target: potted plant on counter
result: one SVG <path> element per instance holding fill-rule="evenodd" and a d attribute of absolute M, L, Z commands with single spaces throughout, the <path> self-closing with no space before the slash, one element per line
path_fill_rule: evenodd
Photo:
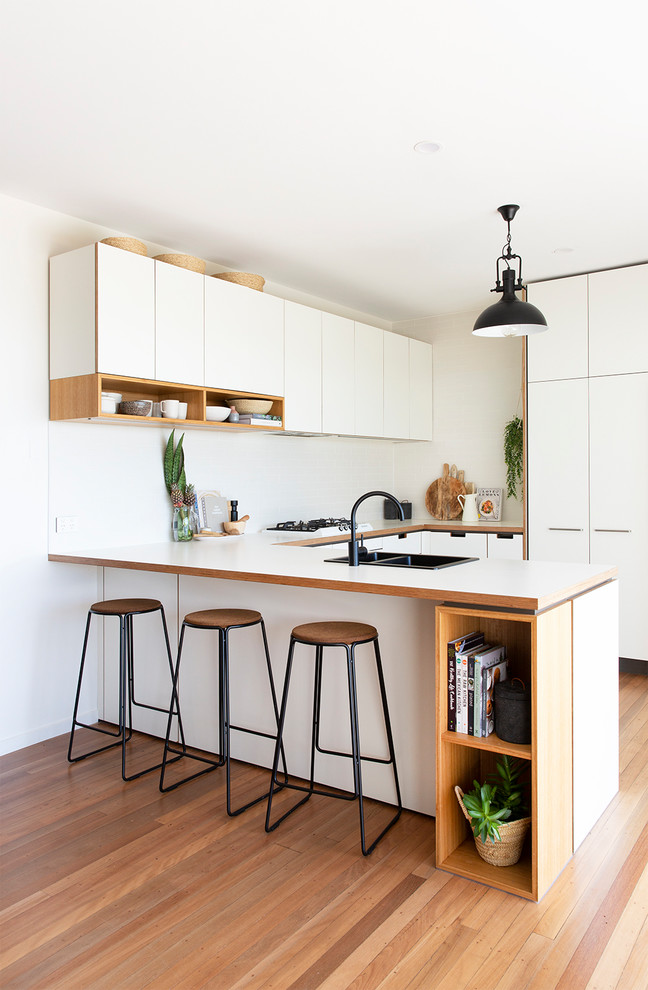
<path fill-rule="evenodd" d="M 473 791 L 464 794 L 459 786 L 455 786 L 455 792 L 463 813 L 469 822 L 475 838 L 476 849 L 481 858 L 494 865 L 505 866 L 518 862 L 531 820 L 526 814 L 527 810 L 524 793 L 525 787 L 519 780 L 526 766 L 525 762 L 503 754 L 496 763 L 496 774 L 490 776 L 482 785 L 475 779 Z"/>
<path fill-rule="evenodd" d="M 172 430 L 166 446 L 163 463 L 165 483 L 170 496 L 173 508 L 173 537 L 175 541 L 188 541 L 192 539 L 197 527 L 195 512 L 195 493 L 193 484 L 187 484 L 184 466 L 183 435 L 175 446 L 174 430 Z"/>

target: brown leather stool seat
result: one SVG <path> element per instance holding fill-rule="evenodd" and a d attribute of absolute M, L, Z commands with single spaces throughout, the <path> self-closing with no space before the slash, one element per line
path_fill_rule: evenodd
<path fill-rule="evenodd" d="M 154 599 L 118 599 L 116 600 L 108 600 L 95 603 L 90 607 L 90 611 L 95 614 L 106 615 L 112 615 L 141 614 L 153 611 L 162 608 L 161 602 Z"/>
<path fill-rule="evenodd" d="M 255 610 L 239 609 L 208 609 L 187 614 L 183 620 L 186 625 L 199 628 L 224 629 L 253 625 L 262 621 L 261 613 Z"/>
<path fill-rule="evenodd" d="M 161 767 L 159 763 L 133 774 L 126 774 L 126 744 L 132 737 L 132 710 L 133 706 L 161 712 L 170 716 L 170 709 L 135 701 L 134 685 L 133 616 L 158 611 L 161 615 L 170 679 L 174 673 L 164 609 L 160 600 L 147 598 L 125 598 L 94 602 L 88 612 L 68 750 L 68 762 L 74 763 L 116 746 L 122 746 L 122 777 L 124 781 L 130 781 Z M 86 724 L 77 718 L 91 621 L 93 615 L 104 617 L 117 617 L 120 625 L 119 674 L 119 711 L 117 732 L 99 726 Z M 76 756 L 72 756 L 75 733 L 78 726 L 115 738 L 115 741 Z"/>
<path fill-rule="evenodd" d="M 345 621 L 323 621 L 303 624 L 295 627 L 292 632 L 293 638 L 299 642 L 314 645 L 349 645 L 368 642 L 378 637 L 378 633 L 375 627 L 365 623 Z"/>
<path fill-rule="evenodd" d="M 230 673 L 229 634 L 231 630 L 257 625 L 261 627 L 266 666 L 275 722 L 278 727 L 279 714 L 265 627 L 261 613 L 255 610 L 231 608 L 219 608 L 195 611 L 187 614 L 183 620 L 176 664 L 173 674 L 172 696 L 159 784 L 160 791 L 167 792 L 187 782 L 226 765 L 227 814 L 231 816 L 237 815 L 258 802 L 266 799 L 268 791 L 264 790 L 262 794 L 235 810 L 231 806 L 231 784 L 230 731 L 236 730 L 276 741 L 278 734 L 232 724 L 230 718 Z M 218 715 L 219 753 L 210 758 L 189 752 L 183 735 L 181 748 L 175 748 L 170 739 L 174 714 L 179 718 L 179 700 L 178 685 L 185 633 L 188 628 L 218 631 Z M 203 769 L 165 786 L 165 776 L 167 763 L 175 761 L 167 759 L 170 753 L 175 760 L 186 758 L 204 764 Z M 283 761 L 285 771 L 285 755 Z"/>
<path fill-rule="evenodd" d="M 291 634 L 273 766 L 271 787 L 268 796 L 265 830 L 271 832 L 314 794 L 345 800 L 359 799 L 359 807 L 361 847 L 363 855 L 369 855 L 380 840 L 399 818 L 402 810 L 402 804 L 377 631 L 374 626 L 360 622 L 332 620 L 307 623 L 294 627 Z M 277 773 L 286 715 L 295 647 L 298 643 L 315 647 L 315 666 L 310 759 L 310 778 L 308 786 L 289 782 L 284 761 L 284 782 L 278 782 Z M 351 736 L 351 753 L 327 749 L 320 745 L 320 728 L 322 676 L 324 648 L 343 648 L 346 652 Z M 389 755 L 386 759 L 361 755 L 359 722 L 358 717 L 355 650 L 357 646 L 373 642 L 377 677 L 379 684 L 386 737 Z M 365 829 L 361 761 L 391 765 L 393 770 L 397 807 L 395 814 L 373 842 L 367 847 Z M 353 761 L 354 793 L 339 793 L 315 786 L 315 752 L 347 758 Z M 305 792 L 304 796 L 271 824 L 271 810 L 274 790 L 282 787 Z"/>

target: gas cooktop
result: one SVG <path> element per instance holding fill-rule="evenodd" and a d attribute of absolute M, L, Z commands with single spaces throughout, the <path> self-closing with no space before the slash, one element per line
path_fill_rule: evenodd
<path fill-rule="evenodd" d="M 272 527 L 268 527 L 268 531 L 273 531 L 301 533 L 307 533 L 315 537 L 338 535 L 350 532 L 350 520 L 345 518 L 337 518 L 329 517 L 303 521 L 288 521 L 279 523 Z M 371 523 L 356 523 L 356 532 L 366 532 L 372 529 Z"/>

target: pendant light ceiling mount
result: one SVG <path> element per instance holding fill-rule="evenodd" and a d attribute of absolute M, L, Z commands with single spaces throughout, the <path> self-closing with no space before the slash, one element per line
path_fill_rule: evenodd
<path fill-rule="evenodd" d="M 510 225 L 520 207 L 514 203 L 498 207 L 498 211 L 507 224 L 507 239 L 496 265 L 496 282 L 492 292 L 502 293 L 502 298 L 483 312 L 476 321 L 473 330 L 473 335 L 495 337 L 530 335 L 541 332 L 547 329 L 546 319 L 538 309 L 529 303 L 517 299 L 515 292 L 523 290 L 522 275 L 522 258 L 512 251 Z"/>

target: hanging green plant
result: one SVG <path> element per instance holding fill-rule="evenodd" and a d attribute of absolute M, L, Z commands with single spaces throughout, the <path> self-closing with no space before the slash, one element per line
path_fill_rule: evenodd
<path fill-rule="evenodd" d="M 523 476 L 524 432 L 522 419 L 516 416 L 505 425 L 504 432 L 504 456 L 507 472 L 507 496 L 517 499 L 521 497 L 521 488 Z"/>

